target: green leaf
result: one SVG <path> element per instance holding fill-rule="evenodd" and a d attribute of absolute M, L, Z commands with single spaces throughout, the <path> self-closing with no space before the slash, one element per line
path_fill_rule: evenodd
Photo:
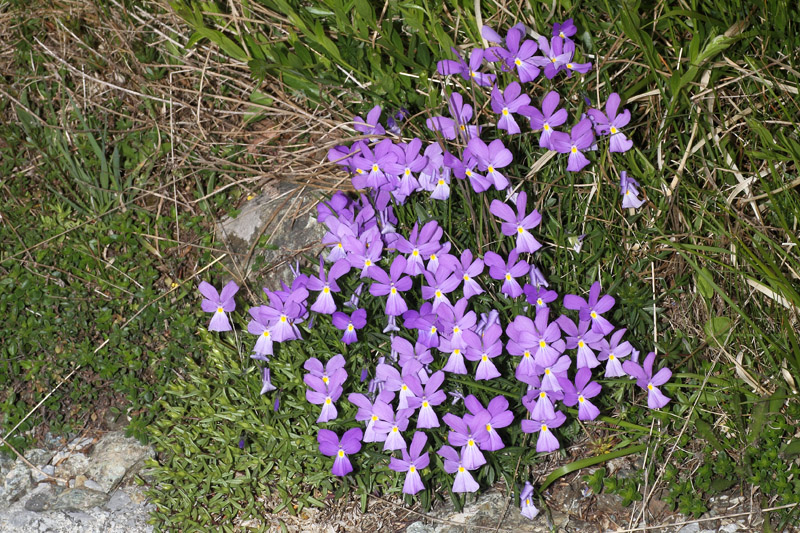
<path fill-rule="evenodd" d="M 696 283 L 698 292 L 705 298 L 708 299 L 712 298 L 714 294 L 714 290 L 713 285 L 708 281 L 712 279 L 711 273 L 705 267 L 701 268 L 696 277 Z"/>
<path fill-rule="evenodd" d="M 727 317 L 715 317 L 708 320 L 704 326 L 704 331 L 707 338 L 707 342 L 711 345 L 723 346 L 729 331 L 731 329 L 732 323 L 731 319 Z"/>
<path fill-rule="evenodd" d="M 573 462 L 568 464 L 553 471 L 545 480 L 538 490 L 543 491 L 556 480 L 565 475 L 584 468 L 605 462 L 612 459 L 638 453 L 646 449 L 647 444 L 639 444 L 619 450 Z"/>

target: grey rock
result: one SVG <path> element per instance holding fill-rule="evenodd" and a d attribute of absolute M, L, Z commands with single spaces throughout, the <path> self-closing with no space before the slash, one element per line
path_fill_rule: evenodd
<path fill-rule="evenodd" d="M 231 257 L 237 258 L 232 269 L 235 275 L 253 280 L 273 289 L 277 288 L 281 280 L 288 282 L 292 278 L 288 265 L 306 253 L 313 255 L 322 250 L 321 239 L 326 231 L 325 226 L 317 223 L 315 205 L 322 196 L 316 191 L 287 182 L 275 184 L 268 184 L 262 194 L 242 205 L 239 215 L 235 218 L 224 218 L 216 227 L 217 237 L 225 243 Z M 256 246 L 251 257 L 247 257 L 254 243 L 263 235 L 268 236 L 268 243 L 272 249 Z M 260 256 L 264 260 L 264 274 L 255 271 L 254 259 Z"/>
<path fill-rule="evenodd" d="M 145 459 L 154 456 L 151 448 L 140 444 L 135 438 L 125 437 L 123 432 L 112 432 L 103 437 L 96 445 L 91 457 L 91 464 L 85 471 L 85 475 L 95 481 L 103 492 L 111 492 L 123 479 L 129 472 L 133 473 L 142 466 Z"/>
<path fill-rule="evenodd" d="M 57 494 L 63 491 L 63 488 L 59 487 L 54 488 L 46 484 L 42 484 L 38 486 L 36 491 L 32 493 L 24 505 L 24 507 L 27 511 L 36 512 L 40 512 L 48 510 Z"/>
<path fill-rule="evenodd" d="M 67 488 L 60 492 L 50 503 L 48 510 L 67 510 L 72 511 L 83 510 L 98 506 L 104 505 L 108 499 L 108 495 L 106 493 L 82 487 L 78 488 Z"/>
<path fill-rule="evenodd" d="M 130 497 L 125 491 L 118 489 L 113 493 L 108 501 L 105 505 L 105 508 L 112 512 L 121 511 L 134 505 Z"/>
<path fill-rule="evenodd" d="M 55 467 L 55 476 L 64 479 L 73 478 L 84 473 L 89 466 L 89 460 L 87 456 L 79 452 L 74 452 L 65 456 L 57 453 L 52 460 Z"/>
<path fill-rule="evenodd" d="M 6 474 L 4 482 L 5 499 L 10 502 L 16 501 L 31 485 L 31 477 L 29 468 L 20 461 Z"/>
<path fill-rule="evenodd" d="M 421 522 L 415 522 L 410 525 L 405 529 L 406 533 L 434 533 L 436 529 L 432 526 L 428 526 Z"/>
<path fill-rule="evenodd" d="M 31 470 L 31 475 L 35 483 L 41 482 L 55 475 L 55 467 L 52 465 L 46 465 L 41 466 L 38 471 L 35 469 Z"/>
<path fill-rule="evenodd" d="M 743 528 L 743 524 L 735 522 L 733 523 L 727 524 L 719 528 L 719 533 L 735 533 L 739 531 Z"/>
<path fill-rule="evenodd" d="M 23 456 L 34 465 L 40 467 L 44 465 L 47 465 L 55 453 L 52 451 L 39 448 L 32 448 L 27 451 Z"/>
<path fill-rule="evenodd" d="M 686 525 L 680 529 L 678 533 L 699 533 L 700 531 L 700 525 L 697 523 L 692 523 Z"/>

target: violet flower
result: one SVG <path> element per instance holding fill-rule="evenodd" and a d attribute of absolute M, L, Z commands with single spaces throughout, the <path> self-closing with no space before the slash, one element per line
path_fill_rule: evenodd
<path fill-rule="evenodd" d="M 371 241 L 363 242 L 360 238 L 347 237 L 345 240 L 345 247 L 347 254 L 347 258 L 352 268 L 360 270 L 360 278 L 368 277 L 368 273 L 370 268 L 380 261 L 383 248 L 382 240 L 376 235 Z"/>
<path fill-rule="evenodd" d="M 468 125 L 473 115 L 473 107 L 469 104 L 464 104 L 462 95 L 457 92 L 453 92 L 449 100 L 449 110 L 452 118 L 441 116 L 430 117 L 426 121 L 426 125 L 430 131 L 440 132 L 444 138 L 450 140 L 460 137 L 466 142 L 470 139 L 479 135 L 480 127 L 473 125 Z"/>
<path fill-rule="evenodd" d="M 610 95 L 605 105 L 606 113 L 596 109 L 590 109 L 588 113 L 595 123 L 595 128 L 598 134 L 606 135 L 610 135 L 609 152 L 625 152 L 633 146 L 633 142 L 627 138 L 620 130 L 629 124 L 631 118 L 629 110 L 625 109 L 621 113 L 617 114 L 621 99 L 619 94 L 615 92 Z"/>
<path fill-rule="evenodd" d="M 572 36 L 576 34 L 577 28 L 574 24 L 573 19 L 569 18 L 562 23 L 555 23 L 552 32 L 552 36 L 557 37 L 555 36 L 565 39 Z"/>
<path fill-rule="evenodd" d="M 438 347 L 440 341 L 438 331 L 438 314 L 433 312 L 433 304 L 430 302 L 424 302 L 418 311 L 414 310 L 410 310 L 403 314 L 405 328 L 418 329 L 418 342 L 429 348 Z"/>
<path fill-rule="evenodd" d="M 363 442 L 381 442 L 385 439 L 385 435 L 379 436 L 374 429 L 374 425 L 380 418 L 375 411 L 375 406 L 379 403 L 386 405 L 388 408 L 388 403 L 392 401 L 394 397 L 394 393 L 388 391 L 384 391 L 378 394 L 374 402 L 370 401 L 365 395 L 358 393 L 351 393 L 348 397 L 349 402 L 358 407 L 358 410 L 355 416 L 355 420 L 362 422 L 367 422 L 363 438 Z"/>
<path fill-rule="evenodd" d="M 394 258 L 388 276 L 384 270 L 377 266 L 370 267 L 368 274 L 374 281 L 370 287 L 369 292 L 374 296 L 388 296 L 385 308 L 385 314 L 392 317 L 401 315 L 408 310 L 407 304 L 400 293 L 409 290 L 412 286 L 412 281 L 410 277 L 403 275 L 407 266 L 406 260 L 403 256 L 399 255 Z"/>
<path fill-rule="evenodd" d="M 539 420 L 552 419 L 555 415 L 554 402 L 563 399 L 564 395 L 563 391 L 558 391 L 546 390 L 539 386 L 534 385 L 529 388 L 522 400 L 523 405 L 527 408 L 530 413 L 532 419 Z"/>
<path fill-rule="evenodd" d="M 602 347 L 598 359 L 600 361 L 607 361 L 605 373 L 605 377 L 620 377 L 626 375 L 622 365 L 621 358 L 625 357 L 631 353 L 632 347 L 628 341 L 620 342 L 627 329 L 623 328 L 614 333 L 608 341 L 604 340 L 600 341 Z"/>
<path fill-rule="evenodd" d="M 523 276 L 529 272 L 529 265 L 524 261 L 518 261 L 519 255 L 516 249 L 510 252 L 508 258 L 508 262 L 505 262 L 499 254 L 489 251 L 484 256 L 484 262 L 489 268 L 489 275 L 494 279 L 504 281 L 500 291 L 511 298 L 516 298 L 522 294 L 522 288 L 516 278 Z"/>
<path fill-rule="evenodd" d="M 483 272 L 485 266 L 483 260 L 478 258 L 473 261 L 473 255 L 471 250 L 465 249 L 461 254 L 460 259 L 460 263 L 455 266 L 454 274 L 463 280 L 463 295 L 466 300 L 484 292 L 483 288 L 479 285 L 475 278 Z"/>
<path fill-rule="evenodd" d="M 326 277 L 324 266 L 324 260 L 320 256 L 319 272 L 319 276 L 311 276 L 308 281 L 307 288 L 313 291 L 320 291 L 315 303 L 309 308 L 313 311 L 324 314 L 332 314 L 336 309 L 336 305 L 333 299 L 333 293 L 341 291 L 335 280 L 348 273 L 351 267 L 347 260 L 341 259 L 332 265 Z"/>
<path fill-rule="evenodd" d="M 533 520 L 538 515 L 539 511 L 535 506 L 532 499 L 534 490 L 530 482 L 526 481 L 525 485 L 520 494 L 520 498 L 521 514 L 527 518 Z"/>
<path fill-rule="evenodd" d="M 643 366 L 628 360 L 622 365 L 627 374 L 637 379 L 637 385 L 648 391 L 648 407 L 651 409 L 657 409 L 666 405 L 671 399 L 663 394 L 658 387 L 664 384 L 670 379 L 672 372 L 667 368 L 662 368 L 653 376 L 653 366 L 655 358 L 655 352 L 650 352 L 645 358 Z"/>
<path fill-rule="evenodd" d="M 362 329 L 366 324 L 367 313 L 365 309 L 356 309 L 350 316 L 342 312 L 334 312 L 332 316 L 332 324 L 338 329 L 344 332 L 341 339 L 344 344 L 351 344 L 358 340 L 356 330 Z"/>
<path fill-rule="evenodd" d="M 398 252 L 408 255 L 405 273 L 414 276 L 423 273 L 425 269 L 424 261 L 441 248 L 440 239 L 443 233 L 443 230 L 434 219 L 424 224 L 420 230 L 418 223 L 415 223 L 408 239 L 402 236 L 395 242 L 395 246 Z"/>
<path fill-rule="evenodd" d="M 557 291 L 548 290 L 541 286 L 536 286 L 526 283 L 523 287 L 523 291 L 529 304 L 536 306 L 537 310 L 540 308 L 548 307 L 548 304 L 556 300 L 558 296 Z"/>
<path fill-rule="evenodd" d="M 381 403 L 376 403 L 374 407 L 374 411 L 380 419 L 374 423 L 374 429 L 380 440 L 383 440 L 384 444 L 383 451 L 390 451 L 404 449 L 408 446 L 401 433 L 407 429 L 409 422 L 409 417 L 412 413 L 412 409 L 399 409 L 395 413 L 389 404 Z"/>
<path fill-rule="evenodd" d="M 478 346 L 472 345 L 467 346 L 464 356 L 469 360 L 474 361 L 480 361 L 476 369 L 475 376 L 475 380 L 487 380 L 502 376 L 492 361 L 492 359 L 502 354 L 503 348 L 503 343 L 499 340 L 502 333 L 502 327 L 498 324 L 492 324 L 485 329 L 480 338 L 481 342 Z"/>
<path fill-rule="evenodd" d="M 444 372 L 440 370 L 431 375 L 424 387 L 418 382 L 409 382 L 408 384 L 414 395 L 408 398 L 408 404 L 410 409 L 418 409 L 416 429 L 436 428 L 440 426 L 439 420 L 433 408 L 434 406 L 438 406 L 446 400 L 446 395 L 440 388 L 445 378 Z"/>
<path fill-rule="evenodd" d="M 442 75 L 449 75 L 458 74 L 468 81 L 473 81 L 481 86 L 491 86 L 494 82 L 496 75 L 477 72 L 481 65 L 484 55 L 483 49 L 478 48 L 474 48 L 471 53 L 468 65 L 454 47 L 450 49 L 459 60 L 442 60 L 437 63 L 437 71 Z"/>
<path fill-rule="evenodd" d="M 438 308 L 441 304 L 451 305 L 446 295 L 455 290 L 460 283 L 460 279 L 451 273 L 453 272 L 445 265 L 440 265 L 435 274 L 428 271 L 423 272 L 427 284 L 422 284 L 422 297 L 426 300 L 433 298 L 433 304 L 432 311 L 436 312 Z"/>
<path fill-rule="evenodd" d="M 306 398 L 309 403 L 322 406 L 321 412 L 316 422 L 321 423 L 336 419 L 339 414 L 334 404 L 339 398 L 343 391 L 342 385 L 346 379 L 347 374 L 344 368 L 340 368 L 329 376 L 319 377 L 311 373 L 304 375 L 304 383 L 310 388 L 306 390 Z"/>
<path fill-rule="evenodd" d="M 565 308 L 579 311 L 579 317 L 581 321 L 592 321 L 592 331 L 605 335 L 613 331 L 614 327 L 609 321 L 602 316 L 603 313 L 609 310 L 614 306 L 615 300 L 611 295 L 604 295 L 600 297 L 601 286 L 599 281 L 595 281 L 591 287 L 588 301 L 581 297 L 569 294 L 564 297 L 563 304 Z"/>
<path fill-rule="evenodd" d="M 537 66 L 544 67 L 543 71 L 547 79 L 553 79 L 557 74 L 571 58 L 571 54 L 563 52 L 564 43 L 564 39 L 557 37 L 552 37 L 549 41 L 546 37 L 542 36 L 538 40 L 539 52 L 541 52 L 542 56 L 533 57 L 531 61 Z"/>
<path fill-rule="evenodd" d="M 627 171 L 620 171 L 620 193 L 623 197 L 622 204 L 623 209 L 627 208 L 638 209 L 644 204 L 645 200 L 638 197 L 639 193 L 639 184 L 635 179 L 627 177 Z"/>
<path fill-rule="evenodd" d="M 583 155 L 583 151 L 591 148 L 594 141 L 594 136 L 592 128 L 592 121 L 588 118 L 584 118 L 574 126 L 569 134 L 562 132 L 554 132 L 551 136 L 551 144 L 553 149 L 560 153 L 569 154 L 567 168 L 568 171 L 579 172 L 591 162 Z"/>
<path fill-rule="evenodd" d="M 270 320 L 262 314 L 262 306 L 251 307 L 248 311 L 252 318 L 249 322 L 247 328 L 249 333 L 259 336 L 253 349 L 254 353 L 251 357 L 265 361 L 269 360 L 266 356 L 273 354 L 273 344 Z"/>
<path fill-rule="evenodd" d="M 465 414 L 464 419 L 468 424 L 479 414 L 485 412 L 489 414 L 489 418 L 485 426 L 488 437 L 480 446 L 481 449 L 487 451 L 496 451 L 504 448 L 505 446 L 497 430 L 509 426 L 514 420 L 513 414 L 508 408 L 508 402 L 506 398 L 500 395 L 493 398 L 485 409 L 474 395 L 468 395 L 465 399 L 465 405 L 471 414 Z"/>
<path fill-rule="evenodd" d="M 240 287 L 233 281 L 228 282 L 222 289 L 221 294 L 209 283 L 204 281 L 199 284 L 198 289 L 204 298 L 201 302 L 202 311 L 214 313 L 208 327 L 208 331 L 230 331 L 232 328 L 226 313 L 233 312 L 236 306 L 234 296 Z"/>
<path fill-rule="evenodd" d="M 529 215 L 525 213 L 527 202 L 527 194 L 523 191 L 517 194 L 516 205 L 517 211 L 516 215 L 508 205 L 498 200 L 493 200 L 490 207 L 490 212 L 504 221 L 501 225 L 501 230 L 504 235 L 509 236 L 516 236 L 516 242 L 515 251 L 520 253 L 525 252 L 532 253 L 541 248 L 541 244 L 532 236 L 528 230 L 538 226 L 541 222 L 541 216 L 535 208 Z"/>
<path fill-rule="evenodd" d="M 353 157 L 353 164 L 363 172 L 355 175 L 352 179 L 352 184 L 355 189 L 363 189 L 368 188 L 379 189 L 390 183 L 390 180 L 397 181 L 397 177 L 403 172 L 404 168 L 398 162 L 401 152 L 394 144 L 391 139 L 384 139 L 372 148 L 367 145 L 363 145 L 359 154 Z"/>
<path fill-rule="evenodd" d="M 594 420 L 600 413 L 599 409 L 588 400 L 594 397 L 601 392 L 602 388 L 600 384 L 596 382 L 591 382 L 592 374 L 590 368 L 584 367 L 576 373 L 574 385 L 570 380 L 565 378 L 560 380 L 564 391 L 564 396 L 563 403 L 567 406 L 572 406 L 578 403 L 579 420 L 585 421 L 590 420 Z"/>
<path fill-rule="evenodd" d="M 535 80 L 539 75 L 541 70 L 532 60 L 533 55 L 538 51 L 538 45 L 535 41 L 528 39 L 522 40 L 525 36 L 525 30 L 524 25 L 518 24 L 508 30 L 505 41 L 506 45 L 505 49 L 500 47 L 496 47 L 492 48 L 510 71 L 516 69 L 520 81 L 524 83 Z M 499 35 L 495 34 L 498 39 Z M 492 40 L 487 37 L 487 40 Z"/>
<path fill-rule="evenodd" d="M 404 368 L 403 376 L 398 370 L 392 366 L 387 364 L 378 364 L 376 368 L 376 379 L 384 382 L 384 390 L 398 392 L 398 409 L 407 409 L 410 407 L 408 401 L 414 394 L 413 390 L 408 386 L 407 373 Z"/>
<path fill-rule="evenodd" d="M 462 298 L 451 307 L 446 306 L 439 308 L 439 320 L 441 328 L 441 333 L 453 343 L 460 344 L 465 331 L 473 329 L 476 323 L 476 317 L 475 312 L 471 310 L 467 311 L 468 299 Z"/>
<path fill-rule="evenodd" d="M 402 449 L 402 459 L 392 457 L 390 460 L 389 468 L 397 472 L 405 472 L 406 474 L 403 489 L 403 493 L 412 495 L 424 489 L 419 471 L 429 466 L 429 452 L 421 453 L 427 441 L 427 436 L 422 432 L 415 432 L 412 438 L 411 444 L 408 450 Z"/>
<path fill-rule="evenodd" d="M 552 433 L 552 429 L 559 427 L 565 422 L 566 416 L 561 411 L 557 411 L 554 418 L 546 420 L 522 420 L 521 425 L 522 431 L 528 433 L 538 433 L 536 447 L 536 451 L 540 453 L 554 451 L 560 447 L 560 443 Z"/>
<path fill-rule="evenodd" d="M 464 356 L 466 349 L 469 344 L 462 339 L 460 342 L 454 343 L 445 338 L 440 340 L 439 350 L 444 353 L 450 354 L 446 363 L 442 370 L 453 374 L 466 375 L 467 371 L 464 360 Z M 476 338 L 478 337 L 474 333 L 470 332 Z"/>
<path fill-rule="evenodd" d="M 551 91 L 543 98 L 541 111 L 535 107 L 532 107 L 530 117 L 530 124 L 532 129 L 536 131 L 541 130 L 539 141 L 539 147 L 555 150 L 552 145 L 551 138 L 554 128 L 560 126 L 565 123 L 568 117 L 567 111 L 563 108 L 556 110 L 560 100 L 560 95 L 555 91 Z"/>
<path fill-rule="evenodd" d="M 353 467 L 347 455 L 356 454 L 361 448 L 361 441 L 363 434 L 361 428 L 352 428 L 344 433 L 340 441 L 336 432 L 325 429 L 320 429 L 318 435 L 319 450 L 323 455 L 335 457 L 332 469 L 333 474 L 339 476 L 344 476 L 353 471 Z"/>
<path fill-rule="evenodd" d="M 565 38 L 563 48 L 563 55 L 568 57 L 567 58 L 564 63 L 564 68 L 567 72 L 568 77 L 572 76 L 573 72 L 577 72 L 581 74 L 584 74 L 591 70 L 592 64 L 591 62 L 583 63 L 578 63 L 574 62 L 575 44 L 572 40 Z"/>
<path fill-rule="evenodd" d="M 581 321 L 578 326 L 569 318 L 562 314 L 556 321 L 561 329 L 565 334 L 566 349 L 577 349 L 576 360 L 576 368 L 579 369 L 587 367 L 591 369 L 601 365 L 595 354 L 595 350 L 603 349 L 602 342 L 604 338 L 602 334 L 598 332 L 591 331 L 589 321 Z"/>
<path fill-rule="evenodd" d="M 471 417 L 470 423 L 451 413 L 444 414 L 443 421 L 452 429 L 448 434 L 448 441 L 452 446 L 462 447 L 461 457 L 464 467 L 469 470 L 473 470 L 485 464 L 486 459 L 479 447 L 488 440 L 488 434 L 486 427 L 491 416 L 487 411 L 483 411 Z"/>
<path fill-rule="evenodd" d="M 516 82 L 512 82 L 501 92 L 499 88 L 495 86 L 492 90 L 491 95 L 491 108 L 494 113 L 500 115 L 497 125 L 497 129 L 505 130 L 510 134 L 517 134 L 521 131 L 513 115 L 516 113 L 525 116 L 530 116 L 532 109 L 529 105 L 530 101 L 530 97 L 526 94 L 521 94 L 521 88 L 520 84 Z"/>
<path fill-rule="evenodd" d="M 276 390 L 276 388 L 271 382 L 270 376 L 270 372 L 269 368 L 265 367 L 262 370 L 262 388 L 259 395 L 262 395 L 273 390 Z"/>
<path fill-rule="evenodd" d="M 476 492 L 481 487 L 474 479 L 465 465 L 461 455 L 450 446 L 445 445 L 436 453 L 444 458 L 444 468 L 447 473 L 456 474 L 452 491 L 455 492 Z"/>
<path fill-rule="evenodd" d="M 488 146 L 479 138 L 476 137 L 469 140 L 468 147 L 470 151 L 476 158 L 478 162 L 480 171 L 485 172 L 485 178 L 499 190 L 503 190 L 508 187 L 509 181 L 498 169 L 508 166 L 512 162 L 513 158 L 512 153 L 504 145 L 501 139 L 494 139 Z M 483 192 L 483 190 L 477 190 L 473 181 L 473 187 L 476 192 Z"/>
<path fill-rule="evenodd" d="M 359 116 L 355 116 L 353 120 L 354 124 L 354 129 L 367 135 L 385 135 L 385 129 L 380 125 L 379 120 L 381 113 L 381 107 L 377 104 L 368 113 L 366 120 L 363 119 Z"/>

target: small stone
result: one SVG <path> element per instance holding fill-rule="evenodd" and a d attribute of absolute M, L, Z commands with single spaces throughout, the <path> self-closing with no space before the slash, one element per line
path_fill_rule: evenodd
<path fill-rule="evenodd" d="M 725 525 L 720 528 L 719 529 L 719 533 L 735 533 L 739 531 L 740 531 L 740 524 L 736 523 L 731 523 Z"/>
<path fill-rule="evenodd" d="M 74 482 L 74 486 L 76 487 L 80 487 L 84 486 L 84 484 L 88 479 L 87 477 L 81 474 L 75 477 Z"/>
<path fill-rule="evenodd" d="M 103 492 L 103 487 L 99 486 L 101 485 L 95 481 L 91 479 L 85 479 L 82 485 L 86 488 Z"/>
<path fill-rule="evenodd" d="M 38 486 L 36 491 L 30 495 L 24 506 L 26 510 L 34 512 L 41 512 L 49 510 L 55 497 L 64 490 L 62 487 L 54 487 L 48 484 L 42 484 Z"/>
<path fill-rule="evenodd" d="M 435 530 L 434 527 L 427 525 L 421 522 L 416 522 L 409 525 L 406 529 L 406 533 L 434 533 Z"/>
<path fill-rule="evenodd" d="M 31 471 L 31 474 L 34 482 L 37 483 L 41 482 L 54 476 L 55 472 L 55 469 L 53 465 L 45 465 L 37 470 L 35 469 Z"/>
<path fill-rule="evenodd" d="M 128 473 L 140 468 L 145 459 L 153 456 L 152 449 L 139 443 L 136 439 L 125 437 L 123 432 L 112 432 L 103 437 L 96 445 L 92 457 L 91 465 L 85 471 L 86 475 L 98 483 L 104 492 L 111 492 L 123 479 Z"/>
<path fill-rule="evenodd" d="M 34 465 L 39 466 L 46 465 L 50 461 L 54 454 L 54 452 L 52 451 L 39 448 L 32 448 L 27 451 L 24 455 L 27 460 Z"/>
<path fill-rule="evenodd" d="M 699 533 L 700 531 L 700 525 L 697 523 L 692 523 L 686 525 L 680 529 L 678 533 Z"/>
<path fill-rule="evenodd" d="M 125 491 L 121 490 L 116 490 L 111 496 L 105 506 L 109 511 L 114 512 L 119 511 L 128 507 L 133 503 L 130 497 Z"/>
<path fill-rule="evenodd" d="M 57 463 L 54 456 L 53 463 L 55 466 L 55 471 L 56 477 L 64 479 L 74 478 L 78 475 L 83 474 L 89 466 L 89 460 L 87 456 L 78 452 L 74 452 L 62 461 Z"/>
<path fill-rule="evenodd" d="M 52 502 L 50 506 L 50 510 L 81 510 L 104 505 L 108 499 L 108 495 L 102 492 L 86 488 L 69 488 L 63 490 Z"/>
<path fill-rule="evenodd" d="M 5 492 L 5 499 L 10 502 L 14 502 L 22 496 L 31 484 L 31 477 L 29 468 L 19 461 L 6 475 L 4 484 Z"/>

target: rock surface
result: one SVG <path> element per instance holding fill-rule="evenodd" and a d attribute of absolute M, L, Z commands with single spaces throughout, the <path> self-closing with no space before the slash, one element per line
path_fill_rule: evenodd
<path fill-rule="evenodd" d="M 273 290 L 279 288 L 281 280 L 288 282 L 293 278 L 288 265 L 302 258 L 303 254 L 316 255 L 322 248 L 320 241 L 326 230 L 324 225 L 316 223 L 316 205 L 321 196 L 319 192 L 288 182 L 283 182 L 276 184 L 268 184 L 260 195 L 244 203 L 238 216 L 234 218 L 225 217 L 216 226 L 217 237 L 223 242 L 233 261 L 232 270 L 234 274 L 258 283 Z M 253 245 L 263 237 L 266 241 L 264 245 Z"/>
<path fill-rule="evenodd" d="M 21 459 L 0 461 L 0 471 L 4 482 L 0 492 L 0 532 L 31 533 L 35 532 L 140 533 L 153 531 L 147 521 L 153 506 L 147 502 L 143 488 L 136 485 L 133 478 L 139 471 L 145 459 L 153 456 L 153 450 L 119 431 L 108 433 L 96 439 L 75 438 L 65 446 L 53 450 L 31 449 L 25 455 L 26 459 L 37 468 L 32 468 Z M 47 442 L 57 443 L 55 439 Z"/>

